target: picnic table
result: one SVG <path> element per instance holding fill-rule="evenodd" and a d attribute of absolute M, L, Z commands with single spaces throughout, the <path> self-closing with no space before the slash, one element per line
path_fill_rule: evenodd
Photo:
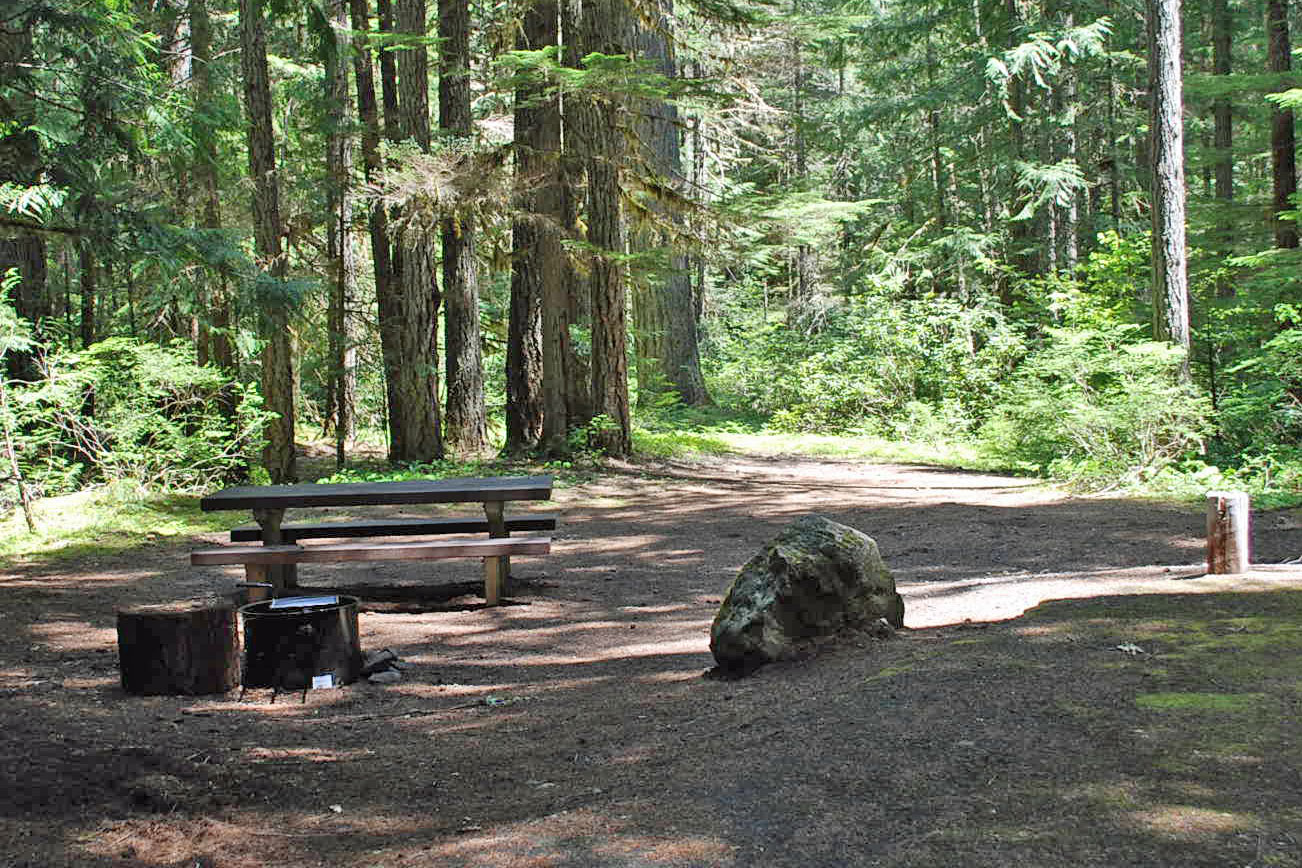
<path fill-rule="evenodd" d="M 550 500 L 553 478 L 540 476 L 427 479 L 384 482 L 235 486 L 201 498 L 202 511 L 249 510 L 258 526 L 233 529 L 231 540 L 261 542 L 261 546 L 229 547 L 191 552 L 192 565 L 244 563 L 249 581 L 270 581 L 277 591 L 296 586 L 296 564 L 314 562 L 481 557 L 485 559 L 485 596 L 490 605 L 498 604 L 512 554 L 541 554 L 549 551 L 549 537 L 510 538 L 510 531 L 554 528 L 555 516 L 532 514 L 515 517 L 505 515 L 508 502 Z M 443 504 L 451 503 L 481 503 L 484 518 L 438 517 L 340 521 L 286 525 L 284 520 L 287 510 L 312 508 Z M 353 543 L 299 546 L 300 539 L 430 535 L 487 532 L 488 539 L 454 541 L 447 540 L 389 543 Z"/>

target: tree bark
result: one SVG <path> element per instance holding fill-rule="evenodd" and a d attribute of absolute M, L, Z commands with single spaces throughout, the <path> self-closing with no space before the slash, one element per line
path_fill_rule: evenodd
<path fill-rule="evenodd" d="M 263 462 L 274 485 L 295 480 L 293 367 L 288 305 L 284 287 L 288 264 L 281 247 L 282 227 L 275 153 L 262 0 L 238 0 L 250 172 L 254 185 L 253 206 L 255 248 L 263 274 L 258 281 L 259 332 L 266 344 L 260 354 L 264 406 L 277 416 L 267 424 Z"/>
<path fill-rule="evenodd" d="M 1220 204 L 1221 214 L 1215 232 L 1217 253 L 1224 258 L 1234 253 L 1234 232 L 1231 214 L 1234 197 L 1233 116 L 1232 101 L 1227 95 L 1216 99 L 1213 104 L 1213 194 Z M 1212 0 L 1212 14 L 1213 74 L 1219 76 L 1229 76 L 1232 71 L 1233 20 L 1228 0 Z M 1217 278 L 1217 296 L 1229 297 L 1235 294 L 1234 282 L 1226 278 Z M 1215 401 L 1215 386 L 1213 382 L 1213 401 Z"/>
<path fill-rule="evenodd" d="M 1249 495 L 1244 492 L 1213 491 L 1206 494 L 1206 537 L 1208 574 L 1241 574 L 1250 571 L 1251 553 L 1251 516 Z"/>
<path fill-rule="evenodd" d="M 427 462 L 442 456 L 441 421 L 438 402 L 437 313 L 440 300 L 434 273 L 433 240 L 423 228 L 404 226 L 393 263 L 398 285 L 387 322 L 382 324 L 382 336 L 393 344 L 394 368 L 386 372 L 394 377 L 390 408 L 390 460 L 397 462 Z M 397 59 L 397 87 L 384 86 L 386 124 L 402 137 L 412 140 L 427 153 L 430 143 L 427 50 L 423 44 L 405 47 Z M 427 35 L 424 0 L 399 0 L 396 7 L 398 31 L 422 38 Z M 386 69 L 382 53 L 382 72 Z M 396 118 L 389 110 L 392 103 Z"/>
<path fill-rule="evenodd" d="M 593 444 L 612 456 L 621 457 L 631 452 L 631 425 L 628 387 L 625 271 L 618 258 L 625 250 L 621 203 L 620 165 L 624 157 L 623 106 L 617 96 L 594 94 L 588 96 L 582 115 L 588 186 L 587 237 L 593 251 L 589 282 L 592 313 L 592 396 L 595 415 L 606 417 L 594 433 Z M 585 4 L 581 13 L 579 42 L 584 52 L 600 52 L 607 55 L 625 55 L 629 15 L 623 0 L 597 0 Z"/>
<path fill-rule="evenodd" d="M 581 97 L 562 98 L 561 111 L 564 142 L 560 160 L 560 183 L 563 232 L 570 238 L 578 239 L 580 191 L 583 184 L 586 160 L 584 146 L 579 143 L 585 109 Z M 566 341 L 571 352 L 566 356 L 565 373 L 565 392 L 567 423 L 570 430 L 586 425 L 594 416 L 594 401 L 592 391 L 592 357 L 590 344 L 585 348 L 576 341 Z M 588 282 L 567 257 L 565 265 L 565 281 L 568 287 L 567 318 L 569 323 L 581 330 L 591 330 L 592 321 L 591 298 Z M 559 0 L 562 37 L 562 64 L 569 68 L 579 68 L 580 50 L 579 3 L 575 0 Z M 549 444 L 557 442 L 552 435 L 547 435 Z"/>
<path fill-rule="evenodd" d="M 445 303 L 447 398 L 445 418 L 445 442 L 452 452 L 461 456 L 479 456 L 489 449 L 486 416 L 480 330 L 478 276 L 476 254 L 476 230 L 472 216 L 465 214 L 447 216 L 442 223 L 443 268 Z M 469 47 L 470 23 L 468 0 L 439 0 L 439 106 L 440 128 L 445 134 L 468 140 L 473 135 L 469 79 L 472 60 Z"/>
<path fill-rule="evenodd" d="M 19 279 L 9 295 L 17 314 L 31 324 L 33 337 L 39 342 L 44 339 L 45 319 L 52 316 L 53 308 L 46 291 L 47 251 L 45 239 L 37 233 L 21 231 L 0 239 L 0 277 L 17 268 Z M 0 177 L 21 185 L 31 185 L 39 182 L 44 167 L 40 140 L 31 127 L 41 115 L 40 106 L 35 98 L 16 90 L 0 96 Z M 0 30 L 0 82 L 20 78 L 22 66 L 31 59 L 38 6 L 33 4 L 31 9 L 8 19 Z M 4 372 L 13 380 L 32 382 L 40 377 L 37 360 L 32 352 L 15 350 L 4 355 Z"/>
<path fill-rule="evenodd" d="M 52 313 L 46 291 L 47 276 L 46 243 L 42 237 L 33 233 L 0 240 L 0 276 L 16 268 L 19 279 L 10 294 L 10 300 L 19 316 L 31 324 L 33 337 L 39 342 L 43 340 L 45 321 Z M 10 379 L 22 382 L 33 382 L 41 376 L 35 355 L 29 351 L 12 350 L 4 356 L 5 372 Z"/>
<path fill-rule="evenodd" d="M 1009 177 L 1009 224 L 1008 259 L 1017 274 L 1023 277 L 1034 276 L 1038 270 L 1032 246 L 1032 219 L 1016 219 L 1026 205 L 1026 195 L 1017 189 L 1016 177 Z M 1027 111 L 1025 86 L 1020 74 L 1009 81 L 1009 106 L 1012 115 L 1009 119 L 1009 134 L 1013 161 L 1023 161 L 1026 157 L 1026 138 L 1024 120 Z M 1020 37 L 1019 30 L 1022 21 L 1016 0 L 1006 0 L 1005 5 L 1008 49 L 1019 44 Z M 1000 277 L 999 294 L 1001 303 L 1007 307 L 1014 303 L 1015 275 Z"/>
<path fill-rule="evenodd" d="M 386 394 L 386 410 L 394 405 L 394 392 L 397 382 L 398 361 L 395 335 L 397 285 L 393 274 L 387 212 L 379 202 L 372 202 L 368 209 L 368 224 L 380 336 L 381 356 Z M 356 82 L 358 120 L 361 128 L 361 143 L 364 179 L 369 186 L 378 183 L 382 164 L 380 153 L 381 125 L 375 88 L 373 55 L 367 37 L 370 31 L 369 0 L 350 0 L 350 15 L 353 34 L 353 65 Z M 389 426 L 390 444 L 393 439 L 392 413 L 386 412 L 386 422 Z"/>
<path fill-rule="evenodd" d="M 82 239 L 79 246 L 80 320 L 80 335 L 83 348 L 89 347 L 97 340 L 96 317 L 96 305 L 98 266 L 90 240 Z"/>
<path fill-rule="evenodd" d="M 533 81 L 517 87 L 514 114 L 515 187 L 523 216 L 514 220 L 512 234 L 512 276 L 507 350 L 506 451 L 514 456 L 539 449 L 552 454 L 564 451 L 567 422 L 565 398 L 565 344 L 569 341 L 567 289 L 564 280 L 565 252 L 560 242 L 564 216 L 560 178 L 561 122 L 559 98 L 541 82 Z M 526 10 L 517 42 L 518 50 L 536 50 L 559 43 L 559 9 L 555 0 L 539 0 Z"/>
<path fill-rule="evenodd" d="M 1079 166 L 1080 160 L 1077 130 L 1078 98 L 1078 70 L 1074 63 L 1064 63 L 1061 81 L 1053 90 L 1054 110 L 1061 128 L 1059 157 Z M 1069 202 L 1062 206 L 1054 206 L 1057 210 L 1057 233 L 1060 252 L 1058 259 L 1060 270 L 1068 276 L 1074 276 L 1079 264 L 1080 191 L 1073 191 Z M 1070 9 L 1062 8 L 1062 23 L 1069 28 L 1074 26 L 1074 16 Z"/>
<path fill-rule="evenodd" d="M 797 23 L 793 27 L 790 47 L 794 63 L 792 80 L 793 176 L 797 185 L 803 187 L 808 179 L 808 159 L 804 112 L 805 90 L 807 71 L 802 51 L 801 36 Z M 812 297 L 816 274 L 816 254 L 808 244 L 798 244 L 794 251 L 795 289 L 794 298 L 798 305 L 806 304 Z M 798 19 L 801 13 L 800 0 L 792 0 L 792 19 Z"/>
<path fill-rule="evenodd" d="M 652 245 L 669 248 L 669 271 L 665 279 L 645 286 L 636 293 L 634 310 L 637 346 L 639 403 L 646 407 L 665 389 L 672 390 L 685 405 L 698 406 L 710 403 L 700 368 L 697 325 L 688 258 L 679 248 L 682 243 L 669 232 L 646 232 Z M 682 195 L 685 186 L 676 106 L 664 100 L 653 100 L 643 107 L 640 139 L 648 150 L 647 162 L 660 181 Z M 653 61 L 661 74 L 674 79 L 677 75 L 676 62 L 663 32 L 671 25 L 663 7 L 653 27 L 639 26 L 637 34 L 639 58 Z M 660 219 L 677 225 L 682 223 L 671 207 L 658 209 Z"/>
<path fill-rule="evenodd" d="M 339 468 L 345 464 L 347 448 L 355 435 L 356 339 L 351 307 L 356 294 L 357 272 L 356 250 L 351 231 L 353 205 L 352 176 L 353 165 L 352 102 L 348 81 L 347 59 L 351 46 L 347 0 L 331 0 L 330 11 L 334 34 L 333 50 L 328 55 L 326 81 L 329 128 L 326 153 L 329 209 L 327 254 L 330 265 L 331 285 L 328 307 L 330 356 L 332 367 L 330 382 L 335 438 L 336 463 Z"/>
<path fill-rule="evenodd" d="M 1188 376 L 1187 352 L 1190 346 L 1190 319 L 1185 242 L 1185 196 L 1183 152 L 1180 0 L 1148 0 L 1150 59 L 1152 193 L 1153 327 L 1155 339 L 1174 343 L 1186 349 L 1185 371 Z"/>
<path fill-rule="evenodd" d="M 1276 105 L 1273 111 L 1271 141 L 1273 192 L 1272 219 L 1276 248 L 1298 248 L 1299 236 L 1296 221 L 1280 219 L 1283 212 L 1297 210 L 1293 198 L 1297 191 L 1297 175 L 1294 112 Z M 1291 71 L 1291 55 L 1287 0 L 1266 0 L 1266 22 L 1269 70 L 1275 73 L 1287 73 Z"/>
<path fill-rule="evenodd" d="M 149 695 L 171 694 L 200 695 L 226 692 L 239 684 L 240 666 L 235 610 L 228 604 L 205 601 L 186 601 L 178 603 L 134 607 L 117 611 L 118 644 L 122 687 L 127 693 Z"/>
<path fill-rule="evenodd" d="M 190 0 L 189 10 L 191 37 L 192 71 L 191 84 L 195 109 L 192 125 L 192 135 L 194 142 L 194 178 L 199 191 L 200 207 L 197 224 L 205 230 L 216 232 L 222 227 L 218 168 L 219 162 L 216 134 L 212 119 L 216 116 L 218 96 L 212 81 L 213 51 L 212 47 L 213 31 L 206 0 Z M 230 334 L 233 319 L 232 302 L 225 269 L 218 268 L 208 283 L 206 293 L 209 311 L 208 338 L 209 358 L 224 372 L 231 375 L 234 370 L 234 354 Z"/>

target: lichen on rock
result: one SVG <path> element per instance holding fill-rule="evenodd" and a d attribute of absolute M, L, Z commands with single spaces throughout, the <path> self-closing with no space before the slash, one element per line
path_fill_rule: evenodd
<path fill-rule="evenodd" d="M 743 567 L 720 607 L 711 629 L 711 650 L 723 673 L 744 673 L 770 662 L 798 655 L 818 639 L 865 628 L 882 618 L 897 628 L 903 625 L 903 601 L 873 539 L 859 531 L 817 515 L 803 516 L 786 527 Z"/>

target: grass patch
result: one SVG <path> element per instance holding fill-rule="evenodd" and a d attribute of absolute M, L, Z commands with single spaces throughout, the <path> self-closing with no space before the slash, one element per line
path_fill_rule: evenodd
<path fill-rule="evenodd" d="M 661 458 L 747 454 L 769 457 L 787 456 L 917 464 L 990 472 L 1008 470 L 1007 466 L 982 455 L 974 448 L 966 445 L 892 441 L 866 435 L 827 435 L 786 433 L 758 428 L 727 425 L 697 429 L 674 428 L 658 422 L 635 429 L 633 439 L 635 452 L 646 457 Z"/>
<path fill-rule="evenodd" d="M 0 526 L 0 556 L 17 559 L 51 561 L 122 550 L 174 539 L 185 539 L 199 534 L 226 530 L 238 523 L 244 514 L 207 514 L 199 510 L 197 496 L 189 494 L 142 492 L 126 485 L 91 489 L 73 494 L 41 499 L 32 504 L 38 532 L 28 532 L 21 514 L 10 515 Z"/>
<path fill-rule="evenodd" d="M 1232 712 L 1253 711 L 1258 709 L 1265 696 L 1259 693 L 1234 694 L 1185 692 L 1145 693 L 1138 695 L 1135 700 L 1137 706 L 1142 709 L 1157 710 Z"/>

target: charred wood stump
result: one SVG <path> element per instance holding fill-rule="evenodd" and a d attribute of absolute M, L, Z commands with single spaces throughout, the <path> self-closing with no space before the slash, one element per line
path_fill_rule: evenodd
<path fill-rule="evenodd" d="M 236 612 L 228 602 L 212 600 L 189 600 L 166 604 L 138 606 L 117 610 L 118 640 L 122 687 L 127 693 L 147 695 L 174 694 L 197 695 L 227 692 L 239 684 L 240 664 Z"/>
<path fill-rule="evenodd" d="M 1207 511 L 1206 515 L 1208 574 L 1240 574 L 1250 570 L 1251 546 L 1250 509 L 1248 493 L 1219 491 L 1207 493 Z"/>

